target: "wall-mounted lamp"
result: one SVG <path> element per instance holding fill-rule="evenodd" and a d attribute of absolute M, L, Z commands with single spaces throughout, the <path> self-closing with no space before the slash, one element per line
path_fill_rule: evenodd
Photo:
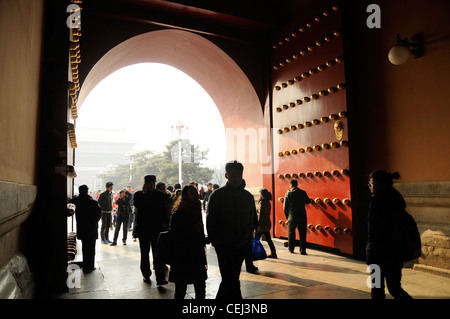
<path fill-rule="evenodd" d="M 389 52 L 388 58 L 391 63 L 395 65 L 399 65 L 405 63 L 408 59 L 411 53 L 415 59 L 423 55 L 423 42 L 421 33 L 414 34 L 408 41 L 408 38 L 401 39 L 399 34 L 396 34 L 395 43 Z"/>

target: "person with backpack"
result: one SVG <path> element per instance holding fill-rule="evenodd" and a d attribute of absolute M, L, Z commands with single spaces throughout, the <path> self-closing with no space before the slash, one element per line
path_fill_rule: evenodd
<path fill-rule="evenodd" d="M 377 265 L 378 273 L 373 274 L 380 277 L 372 284 L 371 291 L 371 295 L 372 299 L 385 299 L 385 281 L 390 294 L 397 299 L 411 299 L 411 297 L 401 286 L 401 274 L 404 260 L 403 255 L 403 251 L 399 243 L 399 235 L 400 231 L 398 222 L 406 213 L 405 209 L 406 205 L 405 201 L 401 194 L 393 187 L 393 179 L 401 178 L 398 172 L 391 173 L 383 170 L 376 170 L 371 173 L 369 177 L 369 189 L 371 193 L 368 209 L 368 240 L 366 248 L 366 263 L 369 265 Z"/>

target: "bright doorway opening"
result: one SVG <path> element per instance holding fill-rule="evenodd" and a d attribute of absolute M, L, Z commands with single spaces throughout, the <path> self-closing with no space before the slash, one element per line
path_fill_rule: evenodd
<path fill-rule="evenodd" d="M 174 67 L 159 63 L 140 63 L 123 67 L 106 77 L 94 87 L 85 99 L 76 123 L 78 148 L 76 150 L 75 161 L 77 172 L 74 188 L 75 193 L 79 185 L 87 184 L 92 192 L 104 189 L 104 182 L 100 175 L 114 170 L 121 165 L 130 165 L 130 180 L 128 184 L 142 184 L 143 175 L 139 181 L 133 180 L 138 177 L 131 175 L 135 155 L 144 152 L 160 154 L 167 150 L 169 143 L 180 138 L 198 146 L 202 154 L 195 154 L 194 161 L 198 161 L 201 167 L 207 167 L 218 172 L 223 171 L 223 166 L 226 160 L 226 140 L 224 123 L 216 104 L 202 86 L 185 73 Z M 215 173 L 210 181 L 223 186 L 224 180 L 223 174 Z M 115 185 L 117 189 L 129 185 Z M 181 125 L 183 129 L 177 129 Z"/>

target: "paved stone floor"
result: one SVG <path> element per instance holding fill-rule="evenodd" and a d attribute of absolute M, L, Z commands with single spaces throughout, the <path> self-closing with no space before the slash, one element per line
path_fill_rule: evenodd
<path fill-rule="evenodd" d="M 317 250 L 309 249 L 306 256 L 300 255 L 297 248 L 296 253 L 292 254 L 283 246 L 283 241 L 275 240 L 278 255 L 278 259 L 270 259 L 254 262 L 259 269 L 257 274 L 252 274 L 245 271 L 245 265 L 242 266 L 241 278 L 241 288 L 244 299 L 370 299 L 370 290 L 367 286 L 367 265 L 360 261 Z M 150 285 L 143 282 L 139 267 L 140 254 L 139 249 L 139 243 L 128 239 L 127 245 L 123 246 L 120 240 L 117 246 L 104 245 L 97 241 L 96 270 L 86 274 L 78 270 L 74 273 L 79 274 L 78 287 L 70 288 L 68 292 L 57 297 L 61 299 L 172 299 L 174 294 L 174 286 L 173 282 L 161 287 L 156 287 L 156 280 L 153 273 Z M 450 299 L 450 278 L 443 277 L 425 272 L 404 268 L 403 272 L 402 283 L 403 288 L 415 299 Z M 214 299 L 220 282 L 220 276 L 215 251 L 211 245 L 207 245 L 208 270 L 207 291 L 207 299 Z M 193 285 L 189 285 L 186 299 L 194 298 Z M 78 252 L 75 261 L 81 259 L 81 242 L 78 240 Z M 263 241 L 264 246 L 268 249 L 267 243 Z M 388 292 L 386 298 L 391 298 Z"/>

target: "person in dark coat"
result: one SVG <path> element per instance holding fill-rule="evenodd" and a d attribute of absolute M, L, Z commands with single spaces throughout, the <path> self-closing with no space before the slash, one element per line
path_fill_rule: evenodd
<path fill-rule="evenodd" d="M 296 228 L 298 228 L 300 240 L 300 252 L 302 255 L 306 255 L 306 243 L 307 221 L 307 217 L 305 208 L 305 204 L 309 204 L 311 201 L 306 192 L 297 187 L 297 180 L 293 179 L 289 182 L 291 187 L 287 192 L 284 199 L 283 205 L 285 217 L 288 221 L 288 248 L 291 253 L 294 253 L 295 241 L 295 234 Z"/>
<path fill-rule="evenodd" d="M 156 176 L 152 175 L 148 175 L 144 177 L 145 182 L 142 191 L 137 191 L 134 195 L 134 205 L 137 209 L 136 222 L 136 231 L 135 235 L 139 240 L 141 258 L 140 267 L 144 282 L 149 283 L 152 272 L 150 268 L 150 262 L 149 258 L 150 248 L 152 249 L 153 262 L 157 283 L 157 285 L 164 285 L 168 283 L 165 278 L 166 265 L 159 263 L 156 259 L 156 249 L 159 233 L 168 229 L 169 221 L 169 215 L 164 194 L 156 189 Z"/>
<path fill-rule="evenodd" d="M 119 193 L 119 198 L 115 201 L 118 207 L 117 214 L 117 220 L 115 229 L 113 243 L 112 241 L 111 246 L 117 245 L 117 241 L 121 226 L 123 223 L 123 232 L 122 241 L 123 245 L 126 245 L 127 238 L 128 228 L 129 215 L 131 214 L 131 203 L 130 205 L 131 198 L 131 194 L 129 193 L 123 188 Z"/>
<path fill-rule="evenodd" d="M 213 191 L 213 185 L 212 183 L 208 183 L 207 188 L 203 195 L 203 210 L 207 211 L 206 210 L 206 208 L 209 198 L 210 195 Z"/>
<path fill-rule="evenodd" d="M 270 200 L 272 200 L 272 195 L 268 190 L 264 188 L 260 190 L 260 196 L 257 202 L 256 206 L 258 218 L 258 227 L 257 229 L 259 238 L 263 235 L 269 246 L 271 253 L 266 257 L 271 258 L 277 258 L 276 248 L 271 238 L 270 232 L 271 228 L 271 222 L 270 218 L 271 208 Z"/>
<path fill-rule="evenodd" d="M 112 243 L 109 239 L 109 230 L 111 225 L 113 205 L 112 206 L 113 200 L 113 194 L 112 192 L 114 185 L 112 182 L 106 182 L 106 190 L 100 194 L 98 199 L 98 203 L 101 208 L 102 216 L 101 215 L 102 220 L 101 231 L 101 239 L 103 244 Z"/>
<path fill-rule="evenodd" d="M 396 236 L 394 221 L 395 216 L 404 212 L 406 204 L 402 196 L 393 186 L 393 179 L 398 179 L 400 176 L 398 172 L 391 173 L 381 170 L 376 170 L 371 173 L 369 177 L 369 188 L 372 195 L 369 202 L 368 215 L 368 240 L 366 248 L 366 263 L 369 265 L 378 265 L 381 272 L 379 280 L 375 280 L 371 290 L 371 295 L 373 299 L 385 299 L 385 278 L 389 292 L 394 298 L 405 299 L 411 299 L 410 295 L 401 287 L 401 273 L 403 265 L 398 249 L 394 244 L 394 239 Z M 380 287 L 375 287 L 378 281 Z"/>
<path fill-rule="evenodd" d="M 205 240 L 204 227 L 202 217 L 202 209 L 197 189 L 191 185 L 183 186 L 181 197 L 175 204 L 170 220 L 170 232 L 174 247 L 176 247 L 176 253 L 173 257 L 169 275 L 169 281 L 175 283 L 175 299 L 184 299 L 188 284 L 193 284 L 195 289 L 195 295 L 196 299 L 205 299 L 205 281 L 207 278 L 207 263 L 205 249 Z"/>
<path fill-rule="evenodd" d="M 220 271 L 222 279 L 215 299 L 242 299 L 239 278 L 242 264 L 251 246 L 254 230 L 256 229 L 257 219 L 254 196 L 243 187 L 243 165 L 236 161 L 226 163 L 225 169 L 226 171 L 227 185 L 216 190 L 210 195 L 207 210 L 206 220 L 208 236 L 216 252 Z"/>
<path fill-rule="evenodd" d="M 75 218 L 76 216 L 77 237 L 81 240 L 82 244 L 83 266 L 83 271 L 88 272 L 95 270 L 95 244 L 98 237 L 98 223 L 101 217 L 101 209 L 96 200 L 88 195 L 88 187 L 84 185 L 79 186 L 79 195 L 73 198 L 71 201 L 76 207 Z"/>

